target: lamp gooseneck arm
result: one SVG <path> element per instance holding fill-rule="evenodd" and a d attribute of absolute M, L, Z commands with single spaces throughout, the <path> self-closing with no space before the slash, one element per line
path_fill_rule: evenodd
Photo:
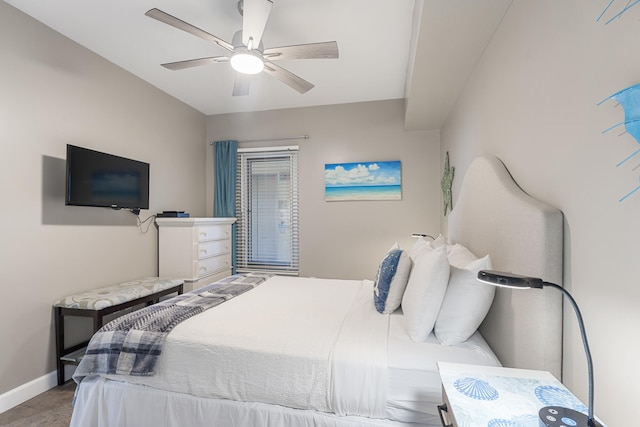
<path fill-rule="evenodd" d="M 582 315 L 576 302 L 569 292 L 560 286 L 553 283 L 543 282 L 543 286 L 556 288 L 566 297 L 573 307 L 577 318 L 580 329 L 585 352 L 587 361 L 589 386 L 588 395 L 588 422 L 589 426 L 596 426 L 593 413 L 594 399 L 594 392 L 593 368 L 591 355 L 589 347 Z"/>

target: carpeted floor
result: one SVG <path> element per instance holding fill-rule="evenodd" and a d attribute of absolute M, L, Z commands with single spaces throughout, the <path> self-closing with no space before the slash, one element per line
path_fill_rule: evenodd
<path fill-rule="evenodd" d="M 31 399 L 1 414 L 0 415 L 0 426 L 22 427 L 28 426 L 67 427 L 69 426 L 72 410 L 72 400 L 75 389 L 75 382 L 70 381 L 61 386 L 56 387 Z"/>

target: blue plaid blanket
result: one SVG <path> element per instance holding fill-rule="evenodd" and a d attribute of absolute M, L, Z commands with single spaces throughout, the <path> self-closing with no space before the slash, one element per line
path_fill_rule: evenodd
<path fill-rule="evenodd" d="M 193 316 L 220 304 L 257 286 L 268 279 L 269 275 L 251 273 L 230 276 L 215 283 L 144 308 L 120 317 L 103 326 L 90 340 L 86 352 L 72 378 L 79 384 L 85 376 L 96 374 L 113 374 L 143 376 L 153 376 L 156 363 L 161 354 L 163 345 L 167 335 L 179 323 Z"/>

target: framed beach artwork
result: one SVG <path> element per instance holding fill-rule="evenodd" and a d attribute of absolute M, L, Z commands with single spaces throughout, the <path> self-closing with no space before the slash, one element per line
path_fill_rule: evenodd
<path fill-rule="evenodd" d="M 325 164 L 325 201 L 331 201 L 391 200 L 402 200 L 401 177 L 401 161 L 383 161 L 381 162 L 366 162 Z"/>

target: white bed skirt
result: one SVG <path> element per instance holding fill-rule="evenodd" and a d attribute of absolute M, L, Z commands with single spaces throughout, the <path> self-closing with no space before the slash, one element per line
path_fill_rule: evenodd
<path fill-rule="evenodd" d="M 71 420 L 70 427 L 128 427 L 152 426 L 157 427 L 244 427 L 252 426 L 269 427 L 362 427 L 369 426 L 400 427 L 437 426 L 440 424 L 411 424 L 352 416 L 342 417 L 326 413 L 288 408 L 274 405 L 205 398 L 179 393 L 163 391 L 146 386 L 126 383 L 99 377 L 88 377 L 78 386 L 74 411 Z"/>

